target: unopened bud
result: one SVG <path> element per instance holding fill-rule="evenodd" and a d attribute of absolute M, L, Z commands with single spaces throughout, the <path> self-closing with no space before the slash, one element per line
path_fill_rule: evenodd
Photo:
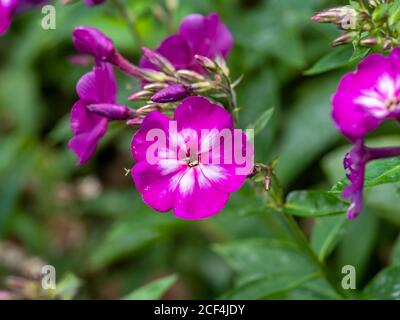
<path fill-rule="evenodd" d="M 204 56 L 199 55 L 195 55 L 195 59 L 198 64 L 202 67 L 211 72 L 213 72 L 217 71 L 218 67 L 216 63 L 209 58 Z"/>
<path fill-rule="evenodd" d="M 134 115 L 134 111 L 123 105 L 115 104 L 92 104 L 87 106 L 88 110 L 95 113 L 99 115 L 107 118 L 111 120 L 125 120 L 133 116 Z"/>
<path fill-rule="evenodd" d="M 144 106 L 136 110 L 138 114 L 143 115 L 144 115 L 150 112 L 155 111 L 160 111 L 161 109 L 160 105 L 157 104 L 157 103 L 153 103 Z"/>
<path fill-rule="evenodd" d="M 147 91 L 156 92 L 161 90 L 169 86 L 165 83 L 151 83 L 144 86 L 143 89 Z"/>
<path fill-rule="evenodd" d="M 174 84 L 156 93 L 156 94 L 151 97 L 151 101 L 159 103 L 164 103 L 177 101 L 181 100 L 186 97 L 189 93 L 189 89 L 184 86 L 180 84 Z"/>
<path fill-rule="evenodd" d="M 393 41 L 390 39 L 385 39 L 383 42 L 383 47 L 382 45 L 383 50 L 388 51 L 393 49 L 394 45 L 393 46 Z"/>
<path fill-rule="evenodd" d="M 205 81 L 205 77 L 199 73 L 198 73 L 194 71 L 183 69 L 177 71 L 177 75 L 182 79 L 186 80 L 190 82 Z"/>
<path fill-rule="evenodd" d="M 150 62 L 151 63 L 159 68 L 163 71 L 167 73 L 174 73 L 175 69 L 171 62 L 166 58 L 160 54 L 152 50 L 145 47 L 143 47 L 142 50 L 144 54 L 144 55 Z"/>
<path fill-rule="evenodd" d="M 140 69 L 142 79 L 151 82 L 164 82 L 173 80 L 173 79 L 169 77 L 163 72 L 156 71 L 151 69 Z"/>
<path fill-rule="evenodd" d="M 345 44 L 351 43 L 353 39 L 354 39 L 357 34 L 356 32 L 349 32 L 351 33 L 346 33 L 335 39 L 331 44 L 334 47 Z"/>
<path fill-rule="evenodd" d="M 356 10 L 350 6 L 342 6 L 323 11 L 317 14 L 312 17 L 312 21 L 318 23 L 333 23 L 337 25 L 340 29 L 349 30 L 356 28 L 356 23 L 358 18 L 358 14 Z"/>
<path fill-rule="evenodd" d="M 360 41 L 360 45 L 366 47 L 373 47 L 379 43 L 379 40 L 377 38 L 373 37 L 367 37 L 369 38 L 365 38 L 361 40 Z"/>
<path fill-rule="evenodd" d="M 204 92 L 210 90 L 214 87 L 211 82 L 205 81 L 203 82 L 198 82 L 190 85 L 189 88 L 192 91 L 198 93 Z"/>
<path fill-rule="evenodd" d="M 128 100 L 132 101 L 145 100 L 149 100 L 153 94 L 151 91 L 143 90 L 136 92 L 129 96 Z"/>
<path fill-rule="evenodd" d="M 264 187 L 266 191 L 269 191 L 271 188 L 272 180 L 270 176 L 271 175 L 266 175 L 264 178 Z"/>
<path fill-rule="evenodd" d="M 141 117 L 134 117 L 134 118 L 127 120 L 127 125 L 132 126 L 140 126 L 142 124 L 143 120 L 143 118 Z"/>

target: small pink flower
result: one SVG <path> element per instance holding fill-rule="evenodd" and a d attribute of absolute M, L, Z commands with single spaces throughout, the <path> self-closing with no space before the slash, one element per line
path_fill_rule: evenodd
<path fill-rule="evenodd" d="M 376 129 L 383 123 L 388 120 L 400 121 L 400 48 L 395 48 L 388 57 L 378 54 L 372 54 L 366 57 L 358 66 L 356 71 L 348 73 L 343 77 L 333 98 L 333 108 L 332 115 L 338 129 L 352 142 L 353 146 L 349 153 L 344 157 L 344 167 L 347 172 L 347 177 L 350 183 L 343 192 L 343 197 L 352 199 L 347 213 L 348 219 L 354 219 L 360 214 L 363 208 L 363 192 L 366 167 L 369 162 L 374 160 L 400 156 L 400 147 L 368 148 L 364 143 L 365 136 Z"/>
<path fill-rule="evenodd" d="M 347 74 L 343 77 L 333 98 L 333 108 L 332 115 L 338 129 L 352 141 L 362 139 L 365 135 L 379 127 L 383 122 L 389 119 L 396 119 L 400 122 L 400 48 L 395 48 L 388 57 L 378 54 L 373 54 L 366 57 L 358 66 L 356 72 L 352 72 Z"/>
<path fill-rule="evenodd" d="M 79 159 L 78 164 L 80 165 L 88 161 L 93 154 L 100 140 L 105 135 L 110 120 L 127 120 L 131 115 L 131 111 L 125 106 L 116 104 L 117 87 L 112 65 L 105 63 L 101 63 L 90 72 L 84 75 L 79 81 L 77 85 L 77 91 L 79 98 L 71 110 L 71 129 L 74 135 L 70 140 L 68 144 L 69 148 L 73 150 Z"/>
<path fill-rule="evenodd" d="M 172 209 L 175 216 L 184 219 L 203 219 L 213 216 L 223 209 L 229 198 L 229 194 L 240 189 L 247 177 L 253 170 L 253 164 L 248 168 L 238 161 L 234 154 L 239 151 L 241 155 L 246 154 L 246 159 L 253 158 L 253 149 L 242 132 L 238 134 L 234 129 L 232 117 L 224 108 L 202 97 L 187 97 L 177 108 L 174 115 L 174 121 L 159 112 L 155 111 L 148 114 L 132 141 L 132 153 L 136 163 L 132 170 L 132 176 L 138 190 L 142 195 L 144 202 L 157 211 L 166 212 Z M 163 132 L 166 139 L 165 149 L 156 150 L 158 160 L 154 163 L 149 160 L 148 153 L 154 143 L 148 136 L 153 129 Z M 231 134 L 233 147 L 228 153 L 222 146 L 216 151 L 216 139 L 214 133 L 225 131 Z M 202 130 L 209 130 L 210 134 L 203 135 Z M 176 129 L 172 129 L 171 123 L 176 123 Z M 233 161 L 226 161 L 229 157 Z"/>
<path fill-rule="evenodd" d="M 165 38 L 160 44 L 156 51 L 170 61 L 176 69 L 190 69 L 204 74 L 204 70 L 195 62 L 195 55 L 205 56 L 212 59 L 219 55 L 227 57 L 233 45 L 233 38 L 226 25 L 221 22 L 218 13 L 212 13 L 207 16 L 196 14 L 192 14 L 185 17 L 181 23 L 178 32 Z M 140 67 L 145 68 L 149 68 L 158 70 L 158 68 L 152 64 L 146 56 L 143 56 L 140 62 Z"/>

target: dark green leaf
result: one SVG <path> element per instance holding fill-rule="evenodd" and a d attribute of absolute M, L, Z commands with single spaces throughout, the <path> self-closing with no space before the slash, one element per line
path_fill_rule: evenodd
<path fill-rule="evenodd" d="M 175 283 L 177 279 L 177 275 L 170 275 L 170 276 L 160 279 L 154 281 L 140 288 L 125 296 L 122 300 L 156 300 L 160 299 L 165 292 Z"/>
<path fill-rule="evenodd" d="M 316 191 L 294 191 L 288 195 L 286 203 L 284 207 L 285 213 L 293 215 L 307 217 L 316 217 L 334 215 L 344 214 L 347 210 L 348 204 L 340 199 L 337 194 L 328 192 Z"/>

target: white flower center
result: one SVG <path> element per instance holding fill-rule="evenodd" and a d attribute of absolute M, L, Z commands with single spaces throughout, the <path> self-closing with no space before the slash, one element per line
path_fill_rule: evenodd
<path fill-rule="evenodd" d="M 361 91 L 361 95 L 353 101 L 366 109 L 374 116 L 378 118 L 384 118 L 394 111 L 400 109 L 400 77 L 393 79 L 389 74 L 384 74 L 378 81 L 376 86 L 374 88 Z"/>

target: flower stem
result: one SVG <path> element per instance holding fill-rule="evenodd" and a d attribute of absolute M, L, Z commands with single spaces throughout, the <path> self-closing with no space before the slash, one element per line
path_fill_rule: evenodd
<path fill-rule="evenodd" d="M 112 0 L 112 2 L 115 7 L 123 19 L 124 19 L 131 34 L 135 43 L 136 43 L 139 48 L 143 46 L 145 44 L 144 43 L 140 34 L 137 29 L 136 22 L 135 18 L 134 18 L 131 13 L 130 15 L 126 7 L 121 0 Z"/>
<path fill-rule="evenodd" d="M 398 157 L 400 156 L 400 147 L 385 147 L 383 148 L 367 148 L 368 155 L 368 160 L 373 160 L 389 158 Z"/>

